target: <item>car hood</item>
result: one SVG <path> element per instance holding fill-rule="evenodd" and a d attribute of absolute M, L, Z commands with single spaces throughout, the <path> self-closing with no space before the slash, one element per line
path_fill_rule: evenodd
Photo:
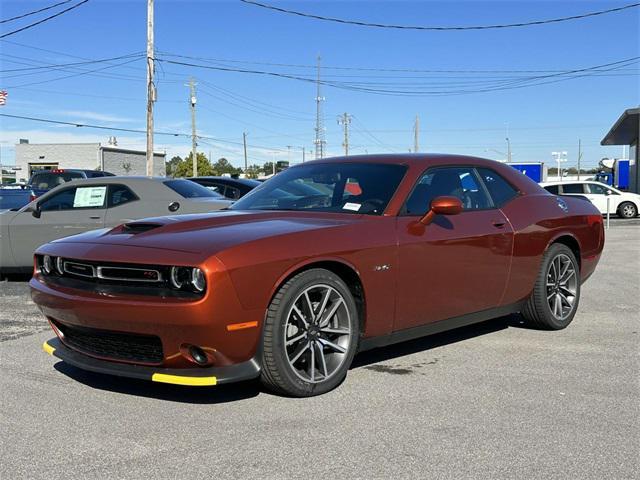
<path fill-rule="evenodd" d="M 211 213 L 148 218 L 127 223 L 108 230 L 98 230 L 57 240 L 52 243 L 84 243 L 127 246 L 180 251 L 198 254 L 212 255 L 224 249 L 264 238 L 320 229 L 332 228 L 364 220 L 362 215 L 290 212 L 282 211 L 272 212 L 220 211 Z"/>

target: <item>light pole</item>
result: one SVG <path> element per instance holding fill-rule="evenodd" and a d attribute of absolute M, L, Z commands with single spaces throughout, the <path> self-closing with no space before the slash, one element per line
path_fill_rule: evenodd
<path fill-rule="evenodd" d="M 561 162 L 566 162 L 567 160 L 567 154 L 569 154 L 565 151 L 560 151 L 562 152 L 551 152 L 552 156 L 554 157 L 557 162 L 558 166 L 558 181 L 560 181 L 562 177 L 561 166 Z"/>

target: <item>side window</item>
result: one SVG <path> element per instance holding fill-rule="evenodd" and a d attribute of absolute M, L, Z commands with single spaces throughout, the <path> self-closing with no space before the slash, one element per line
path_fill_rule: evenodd
<path fill-rule="evenodd" d="M 513 187 L 501 176 L 492 170 L 484 168 L 479 168 L 478 171 L 493 201 L 495 206 L 500 207 L 513 198 L 518 194 L 518 191 Z"/>
<path fill-rule="evenodd" d="M 549 186 L 545 186 L 544 189 L 553 194 L 558 195 L 559 195 L 559 186 L 557 185 L 547 185 Z"/>
<path fill-rule="evenodd" d="M 107 188 L 106 186 L 91 186 L 87 187 L 74 187 L 66 189 L 46 199 L 40 203 L 40 207 L 41 211 L 59 211 L 92 208 L 104 208 Z"/>
<path fill-rule="evenodd" d="M 409 197 L 405 205 L 405 215 L 425 215 L 433 199 L 442 196 L 454 196 L 460 199 L 464 210 L 471 210 L 486 209 L 491 207 L 491 203 L 484 190 L 479 184 L 473 167 L 446 167 L 430 169 L 423 175 Z"/>
<path fill-rule="evenodd" d="M 588 183 L 587 186 L 591 194 L 604 195 L 606 195 L 607 190 L 610 190 L 603 185 L 599 185 L 594 183 Z"/>
<path fill-rule="evenodd" d="M 241 195 L 240 194 L 240 190 L 234 187 L 228 186 L 226 186 L 225 192 L 225 196 L 230 199 L 235 200 L 239 199 Z"/>
<path fill-rule="evenodd" d="M 562 189 L 564 194 L 581 194 L 585 193 L 584 191 L 583 184 L 579 184 L 575 183 L 577 184 L 564 184 L 562 185 Z"/>
<path fill-rule="evenodd" d="M 127 186 L 123 185 L 111 185 L 109 188 L 109 206 L 113 207 L 127 203 L 139 199 Z"/>

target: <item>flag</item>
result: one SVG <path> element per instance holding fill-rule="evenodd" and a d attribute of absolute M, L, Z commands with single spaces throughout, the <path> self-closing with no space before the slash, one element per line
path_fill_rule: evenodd
<path fill-rule="evenodd" d="M 6 103 L 6 99 L 8 94 L 7 91 L 1 90 L 0 93 L 0 106 L 4 106 Z"/>

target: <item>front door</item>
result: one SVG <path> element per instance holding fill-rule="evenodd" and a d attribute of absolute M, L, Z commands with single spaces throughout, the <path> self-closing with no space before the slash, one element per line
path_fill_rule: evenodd
<path fill-rule="evenodd" d="M 39 246 L 56 239 L 103 227 L 104 223 L 107 187 L 100 185 L 90 185 L 88 186 L 76 186 L 62 189 L 45 196 L 38 203 L 40 207 L 40 218 L 34 217 L 32 212 L 27 211 L 19 213 L 11 222 L 9 228 L 9 237 L 14 258 L 18 267 L 27 267 L 33 264 L 33 253 Z"/>
<path fill-rule="evenodd" d="M 400 330 L 489 309 L 499 305 L 508 279 L 513 239 L 513 231 L 506 217 L 494 204 L 474 168 L 470 167 L 430 168 L 423 176 L 411 195 L 397 223 L 399 254 L 398 300 L 394 330 Z M 432 199 L 444 195 L 458 196 L 463 204 L 463 212 L 457 215 L 438 216 L 427 226 L 421 225 L 418 220 L 425 214 Z"/>

